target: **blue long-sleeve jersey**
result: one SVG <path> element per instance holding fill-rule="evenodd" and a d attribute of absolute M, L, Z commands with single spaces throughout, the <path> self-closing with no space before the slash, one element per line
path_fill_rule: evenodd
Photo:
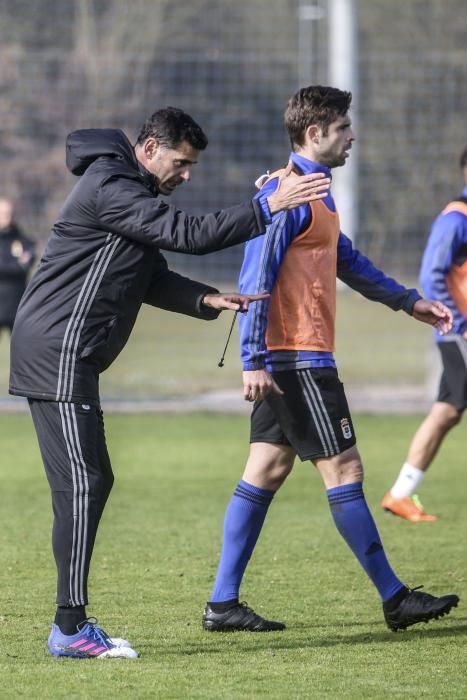
<path fill-rule="evenodd" d="M 467 316 L 460 307 L 461 299 L 455 300 L 449 287 L 449 277 L 454 265 L 461 268 L 467 265 L 467 215 L 461 211 L 456 211 L 448 207 L 434 220 L 429 236 L 422 260 L 420 275 L 420 282 L 425 294 L 429 298 L 440 301 L 450 309 L 453 315 L 453 327 L 451 333 L 445 336 L 440 336 L 435 330 L 435 339 L 439 342 L 449 340 L 451 334 L 462 334 L 467 331 Z M 463 298 L 464 310 L 467 305 L 467 298 Z M 463 192 L 463 196 L 467 199 L 467 186 Z"/>
<path fill-rule="evenodd" d="M 276 282 L 281 264 L 293 240 L 310 226 L 312 213 L 309 204 L 274 215 L 271 223 L 267 228 L 265 235 L 246 244 L 239 284 L 241 293 L 271 292 Z M 241 357 L 244 371 L 265 368 L 272 371 L 309 367 L 335 367 L 334 353 L 309 350 L 268 350 L 266 343 L 266 332 L 268 320 L 269 299 L 250 305 L 248 312 L 240 317 Z M 410 314 L 416 301 L 421 298 L 416 290 L 406 288 L 387 276 L 351 245 L 350 239 L 340 232 L 337 245 L 337 277 L 349 286 L 369 299 L 380 302 L 395 310 L 403 309 Z M 303 174 L 322 172 L 331 178 L 331 171 L 326 167 L 292 152 L 291 157 L 296 171 Z M 277 188 L 276 178 L 269 181 L 261 191 L 261 195 L 270 194 Z M 336 208 L 330 191 L 323 201 L 327 208 L 334 212 Z M 310 269 L 310 286 L 314 281 L 314 272 Z"/>

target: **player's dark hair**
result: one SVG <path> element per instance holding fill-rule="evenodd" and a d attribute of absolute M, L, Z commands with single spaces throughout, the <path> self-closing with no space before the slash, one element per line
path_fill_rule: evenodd
<path fill-rule="evenodd" d="M 317 85 L 300 89 L 289 101 L 284 116 L 284 121 L 293 149 L 304 145 L 306 128 L 311 125 L 316 125 L 321 128 L 324 135 L 326 135 L 330 124 L 340 116 L 344 116 L 349 110 L 352 98 L 351 92 L 343 91 L 337 88 Z"/>
<path fill-rule="evenodd" d="M 157 140 L 160 145 L 173 149 L 177 147 L 181 142 L 186 141 L 197 150 L 204 150 L 208 143 L 208 139 L 199 125 L 194 121 L 192 117 L 180 109 L 172 107 L 167 107 L 156 111 L 144 122 L 137 139 L 137 144 L 141 145 L 147 139 L 151 137 Z"/>
<path fill-rule="evenodd" d="M 467 146 L 466 146 L 461 154 L 459 162 L 461 170 L 464 170 L 466 167 L 467 169 Z"/>

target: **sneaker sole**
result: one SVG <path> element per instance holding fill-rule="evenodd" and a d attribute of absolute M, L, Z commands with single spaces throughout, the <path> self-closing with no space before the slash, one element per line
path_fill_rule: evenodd
<path fill-rule="evenodd" d="M 449 614 L 452 609 L 458 605 L 459 599 L 457 600 L 446 604 L 444 608 L 434 614 L 427 615 L 414 619 L 403 624 L 395 624 L 387 623 L 387 625 L 391 631 L 396 632 L 399 630 L 404 630 L 408 627 L 421 622 L 427 623 L 431 620 L 436 620 L 444 616 Z"/>
<path fill-rule="evenodd" d="M 118 658 L 133 659 L 138 658 L 138 653 L 129 647 L 116 647 L 108 651 L 97 655 L 90 655 L 67 652 L 62 652 L 56 653 L 49 649 L 51 655 L 55 658 L 84 659 L 91 659 Z"/>
<path fill-rule="evenodd" d="M 218 626 L 215 624 L 210 625 L 203 622 L 203 628 L 205 631 L 212 632 L 226 633 L 235 632 L 251 632 L 255 633 L 270 632 L 278 632 L 282 631 L 286 628 L 285 626 L 277 628 L 258 628 L 254 629 L 242 627 L 234 627 Z"/>
<path fill-rule="evenodd" d="M 439 519 L 437 516 L 427 517 L 422 516 L 417 518 L 409 518 L 405 516 L 395 512 L 389 508 L 383 506 L 383 510 L 387 513 L 395 517 L 406 520 L 408 522 L 414 523 L 425 522 L 435 522 Z"/>

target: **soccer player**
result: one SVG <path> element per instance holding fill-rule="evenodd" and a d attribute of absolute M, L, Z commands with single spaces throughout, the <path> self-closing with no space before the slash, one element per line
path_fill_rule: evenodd
<path fill-rule="evenodd" d="M 168 108 L 155 112 L 143 125 L 134 148 L 120 129 L 90 129 L 73 132 L 67 139 L 67 165 L 74 174 L 81 176 L 62 207 L 39 266 L 20 304 L 11 339 L 10 393 L 27 396 L 51 490 L 54 516 L 52 543 L 58 574 L 56 614 L 47 646 L 54 656 L 88 657 L 137 657 L 129 643 L 110 636 L 86 616 L 88 572 L 97 528 L 114 480 L 105 440 L 103 418 L 99 397 L 99 375 L 113 362 L 127 342 L 142 303 L 207 320 L 215 318 L 221 309 L 246 309 L 254 295 L 220 294 L 213 288 L 170 271 L 160 249 L 199 254 L 224 248 L 261 234 L 271 213 L 323 195 L 329 185 L 327 177 L 284 178 L 276 191 L 254 201 L 201 217 L 191 217 L 162 201 L 159 195 L 170 195 L 176 187 L 189 180 L 199 154 L 208 145 L 204 132 L 190 116 L 178 109 Z"/>
<path fill-rule="evenodd" d="M 416 493 L 443 441 L 452 428 L 460 422 L 467 405 L 467 146 L 460 156 L 460 165 L 463 176 L 464 188 L 462 194 L 448 204 L 434 221 L 422 260 L 420 282 L 426 295 L 443 303 L 451 310 L 453 317 L 452 331 L 444 336 L 434 331 L 436 343 L 441 355 L 443 371 L 436 400 L 433 404 L 430 411 L 414 435 L 406 459 L 393 486 L 383 499 L 381 506 L 392 513 L 412 522 L 435 521 L 438 517 L 425 513 Z"/>
<path fill-rule="evenodd" d="M 327 197 L 291 212 L 275 215 L 263 238 L 247 243 L 239 282 L 242 293 L 271 292 L 271 298 L 256 303 L 240 320 L 244 399 L 254 402 L 251 420 L 251 445 L 246 467 L 225 514 L 222 550 L 214 586 L 203 616 L 203 627 L 210 631 L 248 630 L 253 631 L 282 630 L 285 624 L 263 618 L 239 600 L 239 587 L 273 497 L 290 473 L 296 456 L 313 462 L 322 477 L 335 525 L 381 596 L 386 623 L 393 631 L 446 614 L 459 602 L 456 595 L 435 596 L 408 588 L 391 568 L 362 490 L 363 470 L 349 409 L 333 356 L 337 277 L 372 301 L 378 301 L 436 327 L 441 334 L 450 329 L 451 313 L 441 302 L 423 300 L 416 290 L 405 288 L 373 266 L 371 262 L 352 247 L 351 241 L 340 231 L 339 218 L 331 192 Z M 285 114 L 285 123 L 292 147 L 291 157 L 296 175 L 324 171 L 331 178 L 331 169 L 346 164 L 354 137 L 349 113 L 351 94 L 332 87 L 312 86 L 301 89 L 290 99 Z M 260 193 L 274 191 L 280 171 L 269 176 Z"/>

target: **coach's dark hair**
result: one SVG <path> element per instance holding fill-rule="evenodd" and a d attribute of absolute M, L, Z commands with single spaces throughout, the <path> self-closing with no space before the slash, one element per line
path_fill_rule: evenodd
<path fill-rule="evenodd" d="M 137 144 L 141 145 L 147 138 L 153 137 L 162 145 L 168 148 L 176 148 L 181 142 L 186 141 L 197 150 L 204 150 L 208 143 L 208 139 L 199 125 L 194 121 L 192 117 L 180 109 L 172 107 L 167 107 L 156 111 L 144 122 L 137 139 Z"/>
<path fill-rule="evenodd" d="M 460 157 L 460 161 L 459 162 L 461 170 L 465 170 L 463 169 L 467 168 L 467 145 L 462 152 Z"/>
<path fill-rule="evenodd" d="M 333 87 L 315 85 L 300 89 L 289 101 L 284 116 L 284 121 L 293 149 L 304 145 L 305 130 L 309 126 L 314 124 L 320 127 L 324 135 L 326 135 L 330 124 L 340 116 L 344 116 L 349 110 L 352 98 L 351 92 L 343 91 Z"/>

